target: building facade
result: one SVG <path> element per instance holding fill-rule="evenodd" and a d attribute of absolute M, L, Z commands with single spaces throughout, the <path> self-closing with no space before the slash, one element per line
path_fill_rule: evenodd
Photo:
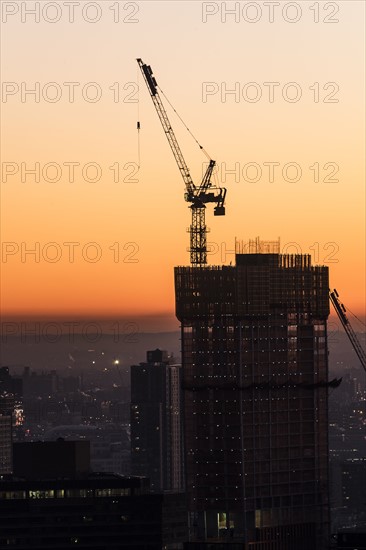
<path fill-rule="evenodd" d="M 183 443 L 181 389 L 181 365 L 170 365 L 166 352 L 157 350 L 147 352 L 147 362 L 131 366 L 131 474 L 150 477 L 151 492 L 169 491 L 182 491 L 184 487 L 183 468 Z"/>
<path fill-rule="evenodd" d="M 112 474 L 91 474 L 82 477 L 29 480 L 17 478 L 2 479 L 0 486 L 0 549 L 15 548 L 19 550 L 33 549 L 63 550 L 78 548 L 86 550 L 129 549 L 134 548 L 144 550 L 178 550 L 182 548 L 187 532 L 184 494 L 150 494 L 148 480 L 141 478 L 126 478 Z"/>
<path fill-rule="evenodd" d="M 190 516 L 190 542 L 186 548 L 218 548 L 231 544 L 232 548 L 258 550 L 322 550 L 328 547 L 329 512 L 328 493 L 328 464 L 327 401 L 328 359 L 326 322 L 329 312 L 328 285 L 328 271 L 327 267 L 313 266 L 309 255 L 282 255 L 277 252 L 258 253 L 258 246 L 253 253 L 238 253 L 235 266 L 175 267 L 176 314 L 181 324 L 182 356 L 184 398 L 186 483 Z"/>
<path fill-rule="evenodd" d="M 90 442 L 86 440 L 74 441 L 68 441 L 61 438 L 55 441 L 15 442 L 13 445 L 13 470 L 14 476 L 29 479 L 40 479 L 56 477 L 66 477 L 75 476 L 91 472 L 90 461 Z"/>
<path fill-rule="evenodd" d="M 0 393 L 0 475 L 8 474 L 12 473 L 13 465 L 12 447 L 13 441 L 13 421 L 14 403 L 15 403 L 13 394 L 4 393 Z"/>

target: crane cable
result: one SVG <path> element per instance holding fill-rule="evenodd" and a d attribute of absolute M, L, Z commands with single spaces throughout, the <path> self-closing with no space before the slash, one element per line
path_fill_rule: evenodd
<path fill-rule="evenodd" d="M 210 161 L 211 157 L 199 142 L 190 130 L 181 117 L 169 100 L 160 87 L 159 86 L 159 90 L 164 97 L 167 102 L 173 110 L 180 120 L 186 129 L 190 134 L 193 138 L 199 147 Z"/>
<path fill-rule="evenodd" d="M 357 319 L 362 325 L 366 327 L 366 324 L 358 317 L 347 307 L 347 311 L 351 313 L 353 317 Z"/>
<path fill-rule="evenodd" d="M 139 90 L 140 92 L 139 80 L 140 74 L 139 76 L 140 71 L 138 66 L 137 68 L 137 83 L 138 91 L 137 112 L 137 145 L 138 165 L 138 169 L 140 169 L 140 95 Z"/>

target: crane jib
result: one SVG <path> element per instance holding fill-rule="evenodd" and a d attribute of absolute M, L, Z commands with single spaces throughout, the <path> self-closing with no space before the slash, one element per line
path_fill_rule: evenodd
<path fill-rule="evenodd" d="M 141 66 L 144 73 L 145 77 L 150 89 L 152 95 L 156 95 L 157 91 L 156 88 L 157 84 L 156 80 L 153 76 L 151 67 L 145 64 Z"/>

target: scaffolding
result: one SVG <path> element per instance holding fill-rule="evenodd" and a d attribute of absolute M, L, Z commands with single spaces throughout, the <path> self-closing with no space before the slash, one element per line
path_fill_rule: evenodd
<path fill-rule="evenodd" d="M 236 254 L 266 253 L 279 254 L 280 252 L 280 238 L 275 241 L 267 241 L 261 240 L 259 236 L 254 239 L 250 239 L 246 242 L 243 240 L 239 240 L 235 239 L 235 248 Z"/>

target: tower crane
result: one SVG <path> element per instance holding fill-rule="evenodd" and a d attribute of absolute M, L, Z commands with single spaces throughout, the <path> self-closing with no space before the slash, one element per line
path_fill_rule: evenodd
<path fill-rule="evenodd" d="M 207 229 L 205 219 L 205 211 L 207 203 L 215 203 L 214 216 L 220 216 L 225 215 L 225 205 L 226 189 L 214 186 L 211 182 L 212 175 L 216 162 L 210 158 L 209 163 L 200 185 L 196 186 L 193 181 L 179 145 L 171 125 L 166 111 L 158 92 L 158 86 L 150 66 L 145 64 L 139 57 L 137 60 L 156 110 L 186 187 L 185 200 L 190 203 L 192 217 L 189 231 L 190 233 L 190 261 L 193 266 L 204 266 L 207 262 Z"/>
<path fill-rule="evenodd" d="M 346 309 L 344 305 L 340 302 L 339 295 L 336 289 L 329 293 L 330 299 L 339 318 L 358 357 L 363 368 L 366 372 L 366 355 L 346 315 Z"/>

